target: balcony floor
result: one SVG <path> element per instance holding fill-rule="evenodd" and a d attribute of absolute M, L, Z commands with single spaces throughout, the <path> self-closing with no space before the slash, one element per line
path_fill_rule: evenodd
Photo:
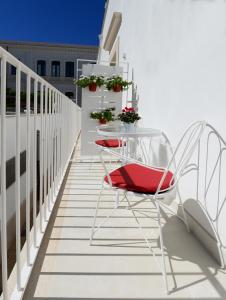
<path fill-rule="evenodd" d="M 127 300 L 132 299 L 197 299 L 203 300 L 210 299 L 226 299 L 226 272 L 220 269 L 216 263 L 209 255 L 192 234 L 187 233 L 184 224 L 176 217 L 164 212 L 163 228 L 165 243 L 168 252 L 167 267 L 171 293 L 168 297 L 164 291 L 162 277 L 157 264 L 144 243 L 130 211 L 118 210 L 112 219 L 105 224 L 103 229 L 97 232 L 93 245 L 89 246 L 90 227 L 92 223 L 96 200 L 98 196 L 103 170 L 100 164 L 96 163 L 92 164 L 79 161 L 79 148 L 74 155 L 65 179 L 65 185 L 57 202 L 34 268 L 24 295 L 24 300 L 65 299 L 95 300 L 100 299 L 110 300 L 117 299 Z M 159 237 L 156 225 L 156 214 L 154 208 L 142 204 L 140 218 L 148 235 L 152 231 L 152 243 L 159 260 Z M 109 191 L 104 194 L 99 220 L 113 207 L 114 194 Z"/>

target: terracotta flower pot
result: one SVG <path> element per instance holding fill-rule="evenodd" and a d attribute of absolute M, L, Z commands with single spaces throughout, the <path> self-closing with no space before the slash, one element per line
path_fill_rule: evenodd
<path fill-rule="evenodd" d="M 107 123 L 107 120 L 103 118 L 99 119 L 99 124 L 101 124 L 102 125 Z"/>
<path fill-rule="evenodd" d="M 89 86 L 89 91 L 94 92 L 96 91 L 97 87 L 96 83 L 93 83 L 89 84 L 88 88 Z"/>
<path fill-rule="evenodd" d="M 122 86 L 119 84 L 115 84 L 113 87 L 113 91 L 116 92 L 121 92 L 122 90 Z"/>

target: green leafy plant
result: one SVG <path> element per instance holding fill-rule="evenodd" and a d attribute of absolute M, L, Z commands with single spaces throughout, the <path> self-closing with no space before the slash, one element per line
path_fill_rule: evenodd
<path fill-rule="evenodd" d="M 101 86 L 105 83 L 104 77 L 101 75 L 95 75 L 87 76 L 81 75 L 79 79 L 78 80 L 74 80 L 74 83 L 80 87 L 84 88 L 91 85 L 91 84 L 95 84 L 95 85 L 100 87 Z"/>
<path fill-rule="evenodd" d="M 100 120 L 98 121 L 102 124 L 108 123 L 106 122 L 114 121 L 114 114 L 115 108 L 113 107 L 114 108 L 109 108 L 99 111 L 95 111 L 90 113 L 90 118 L 93 119 Z"/>
<path fill-rule="evenodd" d="M 117 120 L 120 120 L 125 123 L 134 123 L 139 120 L 141 119 L 141 118 L 132 106 L 131 108 L 125 107 L 126 108 L 122 109 L 122 113 L 119 114 L 117 118 L 119 119 Z"/>
<path fill-rule="evenodd" d="M 110 90 L 114 90 L 116 92 L 122 91 L 128 89 L 129 85 L 133 84 L 132 83 L 132 81 L 128 81 L 124 80 L 121 76 L 113 76 L 109 78 L 106 78 L 105 84 L 107 89 Z"/>

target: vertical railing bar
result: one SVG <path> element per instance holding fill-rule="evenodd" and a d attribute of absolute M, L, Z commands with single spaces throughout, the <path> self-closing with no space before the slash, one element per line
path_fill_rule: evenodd
<path fill-rule="evenodd" d="M 54 158 L 54 110 L 55 94 L 55 90 L 52 95 L 51 108 L 51 141 L 50 155 L 51 157 L 51 201 L 53 204 L 54 187 L 54 160 L 53 162 Z"/>
<path fill-rule="evenodd" d="M 20 137 L 21 139 L 20 134 L 21 129 L 20 122 L 20 113 L 21 99 L 20 95 L 21 87 L 21 70 L 20 66 L 19 66 L 16 71 L 16 147 L 15 168 L 15 174 L 16 178 L 15 185 L 15 197 L 16 219 L 16 256 L 17 278 L 17 289 L 21 291 L 21 261 L 20 257 L 21 245 L 21 240 L 20 209 L 21 202 L 20 191 Z"/>
<path fill-rule="evenodd" d="M 60 159 L 61 151 L 61 142 L 60 138 L 61 130 L 61 120 L 60 103 L 60 95 L 58 95 L 58 184 L 60 183 L 61 175 L 61 163 Z"/>
<path fill-rule="evenodd" d="M 40 182 L 39 187 L 40 185 L 39 198 L 39 212 L 40 220 L 39 218 L 40 224 L 40 232 L 43 232 L 43 226 L 42 228 L 43 220 L 43 206 L 42 208 L 43 200 L 43 163 L 44 165 L 43 158 L 43 146 L 44 138 L 43 114 L 43 85 L 41 82 L 40 95 L 40 110 L 41 118 L 40 123 L 41 121 L 40 132 L 40 153 L 39 157 L 40 177 Z M 46 90 L 47 88 L 45 87 L 45 95 L 47 91 Z"/>
<path fill-rule="evenodd" d="M 65 166 L 67 151 L 68 146 L 67 143 L 67 135 L 69 134 L 66 134 L 67 130 L 67 117 L 66 119 L 67 111 L 67 103 L 64 98 L 63 101 L 64 99 L 63 104 L 64 102 L 63 110 L 64 108 L 63 112 L 64 116 L 63 118 L 64 122 L 63 134 L 64 138 L 64 158 L 63 163 Z"/>
<path fill-rule="evenodd" d="M 6 203 L 6 60 L 3 54 L 1 61 L 1 248 L 2 270 L 2 281 L 3 299 L 6 300 L 8 299 L 8 287 L 7 280 L 8 276 L 7 265 L 7 226 Z"/>
<path fill-rule="evenodd" d="M 26 105 L 27 123 L 27 134 L 26 153 L 26 233 L 27 253 L 27 264 L 29 267 L 30 263 L 30 146 L 31 148 L 30 141 L 30 99 L 31 83 L 31 79 L 29 73 L 27 76 L 26 103 L 27 101 Z"/>
<path fill-rule="evenodd" d="M 55 154 L 55 193 L 57 193 L 58 189 L 58 183 L 59 185 L 58 178 L 59 180 L 58 173 L 58 124 L 59 126 L 58 121 L 58 92 L 56 95 L 55 116 L 55 131 L 56 129 L 55 136 L 55 142 L 56 146 L 55 151 L 56 149 Z"/>
<path fill-rule="evenodd" d="M 54 99 L 54 197 L 56 196 L 57 188 L 57 124 L 56 120 L 57 114 L 57 99 L 58 95 L 56 91 Z"/>
<path fill-rule="evenodd" d="M 63 119 L 62 104 L 62 96 L 60 96 L 60 178 L 62 178 L 63 172 L 63 168 L 62 164 L 64 163 L 62 163 L 63 157 L 63 143 L 62 139 L 63 123 Z"/>
<path fill-rule="evenodd" d="M 57 119 L 58 129 L 58 165 L 57 169 L 58 168 L 57 172 L 58 176 L 58 185 L 59 187 L 60 179 L 60 96 L 58 93 L 58 106 L 57 111 L 58 115 Z"/>
<path fill-rule="evenodd" d="M 51 169 L 50 171 L 51 165 L 50 151 L 51 147 L 51 103 L 52 95 L 53 91 L 51 89 L 49 95 L 48 118 L 48 139 L 47 137 L 48 145 L 48 150 L 47 152 L 48 162 L 47 166 L 48 164 L 48 211 L 51 212 L 50 201 L 51 194 L 50 189 L 50 185 Z"/>
<path fill-rule="evenodd" d="M 56 133 L 57 137 L 56 141 L 57 143 L 57 152 L 56 159 L 57 157 L 56 161 L 57 163 L 56 168 L 57 172 L 56 170 L 57 178 L 57 191 L 59 188 L 59 125 L 60 127 L 59 120 L 59 93 L 57 93 L 57 100 L 56 117 L 56 123 L 57 129 Z"/>
<path fill-rule="evenodd" d="M 64 103 L 65 107 L 64 114 L 65 125 L 64 129 L 65 143 L 64 161 L 64 166 L 65 164 L 67 155 L 68 143 L 67 145 L 68 139 L 68 133 L 66 136 L 65 133 L 67 132 L 68 126 L 68 122 L 67 118 L 65 118 L 67 115 L 68 108 L 67 106 L 67 102 L 64 98 Z"/>
<path fill-rule="evenodd" d="M 36 224 L 37 206 L 37 102 L 38 84 L 37 79 L 35 79 L 34 84 L 34 116 L 33 114 L 34 119 L 33 144 L 33 219 L 34 239 L 34 244 L 36 248 L 37 246 L 37 228 Z"/>
<path fill-rule="evenodd" d="M 45 130 L 44 133 L 44 198 L 44 220 L 47 221 L 47 205 L 46 201 L 47 195 L 47 162 L 48 158 L 47 151 L 47 139 L 48 121 L 48 99 L 50 91 L 49 88 L 46 87 L 45 94 L 45 115 L 44 120 L 45 118 L 44 125 Z"/>

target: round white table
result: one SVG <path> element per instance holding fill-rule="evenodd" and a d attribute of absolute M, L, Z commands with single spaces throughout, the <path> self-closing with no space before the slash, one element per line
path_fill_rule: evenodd
<path fill-rule="evenodd" d="M 97 133 L 102 136 L 107 137 L 124 138 L 128 138 L 151 137 L 159 137 L 162 135 L 162 131 L 158 129 L 149 128 L 135 127 L 129 130 L 126 130 L 124 126 L 100 126 L 98 127 L 97 128 Z"/>
<path fill-rule="evenodd" d="M 162 131 L 158 129 L 148 128 L 135 127 L 129 130 L 128 130 L 123 126 L 122 125 L 114 126 L 103 125 L 96 128 L 98 134 L 106 138 L 114 138 L 116 139 L 125 141 L 125 143 L 122 143 L 121 152 L 125 157 L 132 157 L 137 159 L 142 156 L 145 157 L 146 162 L 148 162 L 149 158 L 147 154 L 148 153 L 147 148 L 144 143 L 142 143 L 143 138 L 147 138 L 149 139 L 149 146 L 153 138 L 160 138 L 162 135 Z M 142 154 L 137 153 L 138 149 L 141 149 L 142 153 Z M 148 146 L 149 150 L 151 148 Z M 125 160 L 124 163 L 126 162 Z"/>

